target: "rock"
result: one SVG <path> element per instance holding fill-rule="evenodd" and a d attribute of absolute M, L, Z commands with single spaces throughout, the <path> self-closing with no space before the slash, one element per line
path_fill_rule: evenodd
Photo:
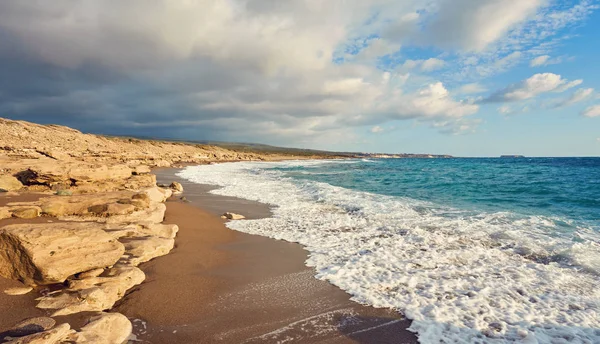
<path fill-rule="evenodd" d="M 113 203 L 97 205 L 92 206 L 87 210 L 91 213 L 97 216 L 106 216 L 121 215 L 125 215 L 133 213 L 137 208 L 132 204 L 128 204 L 118 203 L 118 200 L 117 203 Z"/>
<path fill-rule="evenodd" d="M 45 331 L 50 329 L 55 326 L 56 322 L 54 319 L 47 317 L 36 317 L 34 318 L 29 318 L 22 321 L 3 333 L 5 336 L 14 337 L 21 337 Z"/>
<path fill-rule="evenodd" d="M 104 268 L 96 268 L 98 269 L 93 269 L 88 271 L 77 274 L 78 279 L 83 279 L 96 277 L 102 274 L 105 270 Z"/>
<path fill-rule="evenodd" d="M 127 179 L 123 185 L 124 188 L 132 190 L 139 190 L 152 187 L 156 185 L 156 176 L 152 174 L 143 174 L 139 175 L 133 175 L 128 179 Z"/>
<path fill-rule="evenodd" d="M 32 291 L 34 289 L 31 287 L 14 287 L 16 288 L 11 288 L 4 290 L 4 293 L 8 295 L 14 296 L 23 295 L 28 293 Z"/>
<path fill-rule="evenodd" d="M 145 278 L 145 274 L 140 269 L 136 267 L 117 264 L 107 272 L 106 277 L 94 277 L 78 280 L 70 280 L 68 289 L 57 291 L 38 299 L 39 302 L 37 307 L 43 309 L 52 309 L 56 310 L 51 316 L 60 316 L 89 311 L 101 311 L 111 309 L 116 302 L 123 297 L 128 289 L 143 282 Z"/>
<path fill-rule="evenodd" d="M 17 218 L 26 219 L 31 219 L 39 217 L 41 210 L 39 207 L 29 207 L 25 208 L 19 208 L 11 209 L 12 216 Z"/>
<path fill-rule="evenodd" d="M 181 201 L 187 203 L 191 202 L 184 196 L 180 198 Z"/>
<path fill-rule="evenodd" d="M 78 183 L 85 182 L 97 182 L 111 180 L 124 180 L 128 178 L 132 175 L 132 170 L 125 165 L 120 164 L 108 166 L 103 164 L 58 161 L 51 159 L 41 159 L 26 170 L 22 171 L 17 174 L 18 179 L 24 184 L 29 185 L 41 184 L 50 186 L 61 183 L 66 183 L 70 185 L 74 182 Z"/>
<path fill-rule="evenodd" d="M 60 342 L 69 335 L 74 332 L 70 329 L 70 324 L 61 324 L 52 329 L 37 333 L 32 334 L 12 340 L 6 343 L 17 344 L 56 344 Z"/>
<path fill-rule="evenodd" d="M 149 208 L 140 211 L 136 211 L 130 214 L 126 215 L 116 215 L 101 219 L 104 222 L 111 224 L 127 224 L 143 222 L 160 223 L 164 220 L 164 215 L 166 211 L 166 205 L 162 203 L 154 203 Z"/>
<path fill-rule="evenodd" d="M 182 184 L 181 184 L 178 182 L 172 182 L 169 187 L 176 192 L 180 193 L 184 191 Z"/>
<path fill-rule="evenodd" d="M 220 217 L 224 219 L 237 220 L 245 219 L 245 216 L 229 212 L 225 213 Z"/>
<path fill-rule="evenodd" d="M 164 224 L 147 222 L 125 225 L 115 225 L 107 224 L 106 232 L 116 239 L 127 237 L 139 237 L 154 236 L 164 238 L 174 238 L 179 230 L 178 226 L 174 224 Z"/>
<path fill-rule="evenodd" d="M 24 187 L 23 186 L 21 182 L 16 178 L 10 175 L 2 174 L 0 174 L 0 190 L 4 192 L 11 191 L 15 191 L 19 190 Z"/>
<path fill-rule="evenodd" d="M 0 276 L 21 281 L 27 285 L 43 285 L 61 283 L 70 276 L 80 272 L 110 266 L 116 263 L 124 253 L 124 246 L 102 230 L 103 225 L 95 223 L 44 223 L 40 224 L 18 224 L 5 226 L 0 228 Z"/>
<path fill-rule="evenodd" d="M 8 207 L 0 207 L 0 220 L 5 219 L 12 217 L 12 216 L 11 212 L 10 212 Z"/>
<path fill-rule="evenodd" d="M 124 241 L 125 249 L 125 253 L 130 256 L 126 261 L 129 264 L 136 266 L 144 262 L 150 261 L 151 259 L 168 254 L 174 248 L 174 239 L 161 238 L 155 237 L 146 237 L 144 238 L 137 238 Z"/>
<path fill-rule="evenodd" d="M 133 174 L 135 175 L 150 174 L 151 172 L 151 170 L 149 166 L 143 165 L 139 165 L 134 167 L 133 168 Z"/>
<path fill-rule="evenodd" d="M 150 205 L 150 197 L 145 193 L 140 193 L 132 196 L 131 200 L 131 204 L 133 204 L 138 210 L 148 208 Z"/>
<path fill-rule="evenodd" d="M 88 195 L 78 195 L 67 197 L 54 196 L 40 199 L 39 201 L 42 213 L 52 216 L 57 217 L 69 216 L 73 215 L 78 216 L 106 216 L 112 214 L 122 214 L 131 212 L 135 206 L 113 206 L 109 208 L 110 204 L 121 204 L 123 199 L 131 199 L 133 193 L 125 190 L 120 192 L 113 192 Z"/>
<path fill-rule="evenodd" d="M 68 154 L 59 150 L 55 149 L 50 149 L 46 150 L 40 151 L 37 152 L 45 156 L 52 158 L 56 160 L 71 160 L 71 156 Z"/>
<path fill-rule="evenodd" d="M 142 191 L 141 193 L 145 193 L 147 195 L 151 202 L 157 202 L 161 203 L 166 201 L 168 198 L 172 196 L 172 190 L 168 189 L 164 189 L 159 187 L 153 187 Z"/>
<path fill-rule="evenodd" d="M 77 344 L 118 344 L 125 343 L 132 332 L 132 325 L 126 316 L 119 313 L 103 313 L 94 317 L 89 320 L 88 324 L 81 328 L 79 332 L 72 334 L 69 338 L 71 341 Z"/>

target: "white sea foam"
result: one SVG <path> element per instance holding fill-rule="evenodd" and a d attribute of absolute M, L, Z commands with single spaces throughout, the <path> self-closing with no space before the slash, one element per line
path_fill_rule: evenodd
<path fill-rule="evenodd" d="M 532 216 L 526 217 L 508 213 L 470 213 L 410 199 L 364 193 L 316 182 L 292 180 L 279 171 L 267 169 L 273 167 L 318 165 L 331 162 L 309 161 L 275 163 L 235 163 L 189 167 L 178 174 L 189 181 L 222 186 L 212 193 L 259 201 L 275 206 L 273 218 L 228 222 L 231 229 L 304 244 L 311 254 L 306 264 L 315 267 L 318 278 L 328 281 L 353 295 L 353 300 L 370 305 L 397 309 L 414 321 L 410 329 L 417 332 L 421 343 L 600 343 L 600 240 L 596 232 L 583 228 L 572 234 L 560 234 L 556 229 L 556 219 Z"/>

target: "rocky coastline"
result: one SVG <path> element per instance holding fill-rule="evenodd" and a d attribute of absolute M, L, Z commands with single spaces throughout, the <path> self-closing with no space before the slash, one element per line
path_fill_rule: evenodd
<path fill-rule="evenodd" d="M 144 282 L 145 274 L 140 264 L 169 253 L 174 247 L 178 230 L 177 224 L 163 223 L 167 199 L 184 191 L 181 184 L 157 185 L 152 168 L 175 166 L 186 163 L 197 164 L 227 161 L 270 160 L 318 158 L 314 156 L 238 152 L 210 146 L 119 138 L 110 138 L 82 133 L 71 128 L 0 119 L 0 199 L 5 198 L 0 207 L 0 277 L 21 281 L 22 286 L 3 290 L 8 295 L 36 294 L 36 307 L 43 310 L 47 316 L 25 319 L 2 333 L 5 343 L 122 343 L 131 338 L 132 324 L 125 316 L 110 310 L 131 288 Z M 68 323 L 57 323 L 54 317 L 85 313 L 87 324 L 75 329 Z M 20 199 L 23 195 L 29 195 L 27 202 Z"/>

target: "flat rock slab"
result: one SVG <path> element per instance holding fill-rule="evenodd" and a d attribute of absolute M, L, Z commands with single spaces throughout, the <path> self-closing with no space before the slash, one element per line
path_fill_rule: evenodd
<path fill-rule="evenodd" d="M 136 266 L 144 262 L 150 261 L 151 259 L 168 254 L 174 248 L 174 239 L 154 237 L 143 237 L 145 238 L 123 239 L 126 251 L 126 254 L 130 255 L 127 261 L 130 265 Z"/>
<path fill-rule="evenodd" d="M 0 275 L 7 278 L 19 280 L 27 285 L 45 285 L 64 282 L 69 276 L 94 269 L 111 266 L 117 262 L 124 252 L 124 246 L 103 230 L 103 225 L 96 223 L 42 223 L 40 224 L 18 224 L 5 226 L 0 228 Z"/>

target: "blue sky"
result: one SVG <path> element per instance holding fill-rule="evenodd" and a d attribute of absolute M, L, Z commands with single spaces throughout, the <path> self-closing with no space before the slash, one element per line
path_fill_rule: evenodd
<path fill-rule="evenodd" d="M 7 0 L 0 4 L 0 114 L 9 118 L 68 125 L 89 132 L 203 140 L 237 141 L 346 151 L 444 153 L 460 156 L 494 156 L 502 154 L 522 154 L 530 156 L 600 156 L 600 21 L 599 0 L 372 0 L 333 0 L 325 2 L 314 0 L 197 0 L 101 1 L 97 0 L 38 2 Z"/>

